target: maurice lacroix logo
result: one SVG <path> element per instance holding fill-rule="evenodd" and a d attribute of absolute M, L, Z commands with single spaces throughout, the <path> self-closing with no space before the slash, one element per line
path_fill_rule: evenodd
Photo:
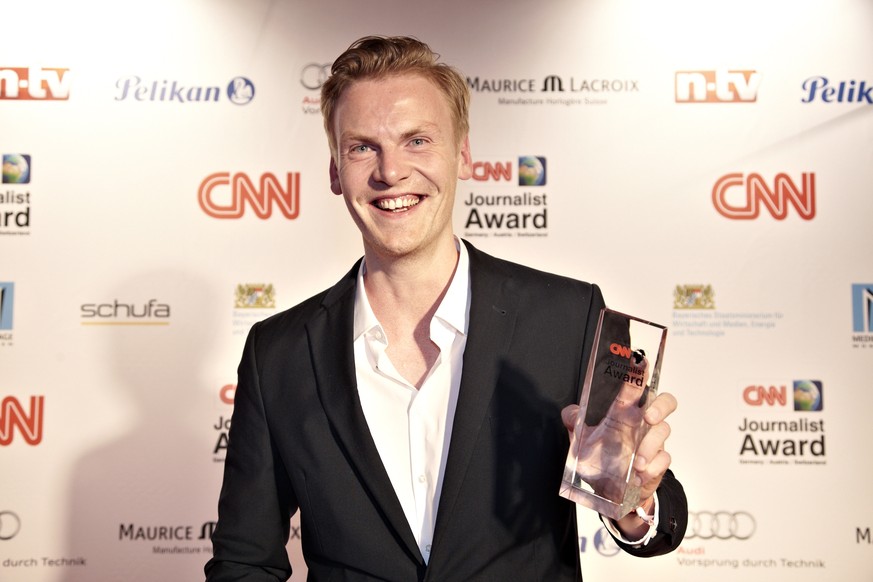
<path fill-rule="evenodd" d="M 217 524 L 213 521 L 207 521 L 199 525 L 187 524 L 155 525 L 130 522 L 120 523 L 118 529 L 118 543 L 131 544 L 141 543 L 153 554 L 173 555 L 184 554 L 211 554 L 212 550 L 210 540 Z"/>
<path fill-rule="evenodd" d="M 255 87 L 253 82 L 248 78 L 240 76 L 232 78 L 225 86 L 214 85 L 208 86 L 188 84 L 174 80 L 147 80 L 135 75 L 119 78 L 116 84 L 117 93 L 114 99 L 119 102 L 127 100 L 136 101 L 188 103 L 197 102 L 218 102 L 224 100 L 237 105 L 245 105 L 251 102 L 255 96 Z"/>
<path fill-rule="evenodd" d="M 463 203 L 469 210 L 464 226 L 466 236 L 496 237 L 527 236 L 547 236 L 547 193 L 539 189 L 547 184 L 547 163 L 545 157 L 525 155 L 516 157 L 480 159 L 472 164 L 472 178 L 479 191 L 470 193 Z"/>
<path fill-rule="evenodd" d="M 620 78 L 609 76 L 588 77 L 566 76 L 551 74 L 539 79 L 533 78 L 507 78 L 467 77 L 467 85 L 472 92 L 479 93 L 494 94 L 498 96 L 498 105 L 562 105 L 566 106 L 585 105 L 606 105 L 612 97 L 639 92 L 639 83 L 637 79 Z"/>

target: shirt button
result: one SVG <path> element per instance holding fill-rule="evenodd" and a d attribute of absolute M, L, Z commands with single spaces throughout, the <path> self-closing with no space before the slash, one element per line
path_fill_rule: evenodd
<path fill-rule="evenodd" d="M 419 483 L 425 483 L 426 481 L 426 477 L 423 473 L 422 475 L 419 475 L 418 479 Z"/>
<path fill-rule="evenodd" d="M 382 330 L 375 330 L 374 333 L 374 337 L 379 340 L 381 340 L 383 339 L 383 335 L 381 331 Z"/>

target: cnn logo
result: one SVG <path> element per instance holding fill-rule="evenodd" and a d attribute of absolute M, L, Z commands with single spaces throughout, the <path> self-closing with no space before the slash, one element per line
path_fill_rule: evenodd
<path fill-rule="evenodd" d="M 0 446 L 6 446 L 12 443 L 16 428 L 26 443 L 30 445 L 37 445 L 41 443 L 43 436 L 43 424 L 44 396 L 31 396 L 29 412 L 16 397 L 5 397 L 0 403 Z"/>
<path fill-rule="evenodd" d="M 742 395 L 743 400 L 748 406 L 763 407 L 775 407 L 782 408 L 788 406 L 788 391 L 786 385 L 777 386 L 750 385 L 744 388 Z"/>
<path fill-rule="evenodd" d="M 732 173 L 722 176 L 715 184 L 712 191 L 712 202 L 717 212 L 728 219 L 741 220 L 757 219 L 763 206 L 774 219 L 783 220 L 788 216 L 789 207 L 793 206 L 798 215 L 805 220 L 810 220 L 816 216 L 816 190 L 814 173 L 801 173 L 800 185 L 795 184 L 790 177 L 783 173 L 776 174 L 772 189 L 761 175 L 756 173 L 745 175 L 741 173 Z"/>
<path fill-rule="evenodd" d="M 257 217 L 264 219 L 272 216 L 274 203 L 285 219 L 295 219 L 299 214 L 300 176 L 299 172 L 288 172 L 284 184 L 273 173 L 263 173 L 257 186 L 245 173 L 231 174 L 227 172 L 218 172 L 207 176 L 200 185 L 198 192 L 198 201 L 201 208 L 206 214 L 214 218 L 225 219 L 237 219 L 243 217 L 246 206 L 250 207 Z"/>

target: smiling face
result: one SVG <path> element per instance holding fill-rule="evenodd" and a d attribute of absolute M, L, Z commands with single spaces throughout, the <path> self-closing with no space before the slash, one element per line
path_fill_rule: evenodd
<path fill-rule="evenodd" d="M 434 253 L 448 244 L 453 245 L 451 218 L 457 180 L 469 178 L 471 173 L 469 144 L 466 136 L 456 136 L 454 119 L 446 97 L 432 82 L 418 75 L 407 74 L 357 81 L 344 91 L 336 105 L 332 130 L 337 145 L 330 166 L 332 192 L 343 195 L 351 216 L 361 232 L 368 261 L 375 258 L 392 259 Z"/>

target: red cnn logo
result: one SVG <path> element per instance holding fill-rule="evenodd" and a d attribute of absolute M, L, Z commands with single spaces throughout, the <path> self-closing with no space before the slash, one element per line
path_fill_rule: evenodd
<path fill-rule="evenodd" d="M 63 68 L 42 68 L 38 67 L 22 68 L 6 68 L 0 67 L 0 99 L 19 100 L 68 100 L 70 91 L 69 74 L 69 69 Z"/>
<path fill-rule="evenodd" d="M 474 162 L 472 165 L 472 178 L 477 181 L 487 181 L 491 180 L 498 181 L 503 180 L 508 181 L 512 180 L 512 162 Z"/>
<path fill-rule="evenodd" d="M 235 393 L 237 386 L 234 384 L 229 384 L 222 387 L 219 394 L 220 400 L 225 403 L 231 405 L 234 403 Z"/>
<path fill-rule="evenodd" d="M 740 173 L 731 173 L 720 178 L 713 187 L 712 199 L 715 209 L 725 218 L 741 220 L 758 218 L 762 203 L 775 219 L 782 220 L 787 216 L 789 203 L 793 206 L 801 218 L 809 220 L 815 217 L 815 173 L 802 173 L 800 188 L 784 173 L 777 174 L 774 180 L 774 186 L 772 190 L 758 173 L 753 173 L 746 176 Z M 731 197 L 731 190 L 743 188 L 740 195 Z"/>
<path fill-rule="evenodd" d="M 616 343 L 612 343 L 609 348 L 610 352 L 615 355 L 629 359 L 630 359 L 632 353 L 630 348 Z"/>
<path fill-rule="evenodd" d="M 787 390 L 786 386 L 772 386 L 766 387 L 759 385 L 749 385 L 743 391 L 743 399 L 748 405 L 755 406 L 761 406 L 765 405 L 772 406 L 787 406 Z"/>
<path fill-rule="evenodd" d="M 42 441 L 43 433 L 43 420 L 44 396 L 31 396 L 30 401 L 30 411 L 28 415 L 16 397 L 5 397 L 0 404 L 0 446 L 7 446 L 12 442 L 14 429 L 17 425 L 19 431 L 25 442 L 31 445 L 37 445 Z"/>
<path fill-rule="evenodd" d="M 288 172 L 284 187 L 273 173 L 265 173 L 261 176 L 258 189 L 245 173 L 237 173 L 232 176 L 227 172 L 219 172 L 207 176 L 200 185 L 198 192 L 199 205 L 206 214 L 214 218 L 227 219 L 237 219 L 243 216 L 246 204 L 248 204 L 259 218 L 266 219 L 272 215 L 272 206 L 275 202 L 281 213 L 288 219 L 295 219 L 299 213 L 300 173 L 296 172 Z M 220 196 L 216 196 L 216 189 L 222 189 L 226 186 L 230 186 L 229 193 L 225 191 Z"/>

